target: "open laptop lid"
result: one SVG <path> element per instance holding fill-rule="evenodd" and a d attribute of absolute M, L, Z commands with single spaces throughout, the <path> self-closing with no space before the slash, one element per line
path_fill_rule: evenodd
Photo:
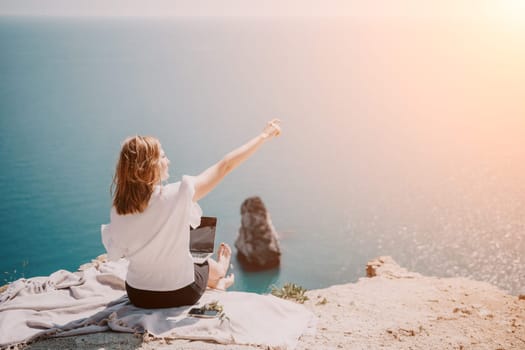
<path fill-rule="evenodd" d="M 190 251 L 193 252 L 209 253 L 213 253 L 215 237 L 217 218 L 215 217 L 201 217 L 201 223 L 197 228 L 193 229 L 190 228 Z"/>

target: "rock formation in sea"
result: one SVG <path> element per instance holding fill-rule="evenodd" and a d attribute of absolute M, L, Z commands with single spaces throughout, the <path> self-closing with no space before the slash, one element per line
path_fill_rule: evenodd
<path fill-rule="evenodd" d="M 273 225 L 269 214 L 263 202 L 260 197 L 255 196 L 246 199 L 241 206 L 241 226 L 239 230 L 239 235 L 236 240 L 235 245 L 237 249 L 237 257 L 243 268 L 247 270 L 262 270 L 274 268 L 280 265 L 280 259 L 281 253 L 277 233 Z"/>

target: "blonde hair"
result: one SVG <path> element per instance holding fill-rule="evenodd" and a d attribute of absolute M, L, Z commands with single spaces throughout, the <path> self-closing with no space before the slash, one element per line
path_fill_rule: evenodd
<path fill-rule="evenodd" d="M 134 136 L 124 140 L 120 153 L 111 187 L 111 192 L 113 196 L 113 205 L 119 215 L 142 213 L 146 208 L 153 192 L 154 186 L 159 183 L 161 179 L 160 168 L 160 150 L 161 148 L 159 140 L 150 136 Z"/>

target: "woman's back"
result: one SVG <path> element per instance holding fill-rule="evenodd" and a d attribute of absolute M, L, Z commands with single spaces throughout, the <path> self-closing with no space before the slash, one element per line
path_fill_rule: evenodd
<path fill-rule="evenodd" d="M 182 181 L 164 186 L 155 187 L 147 207 L 142 213 L 118 215 L 114 207 L 111 212 L 111 224 L 102 226 L 102 236 L 110 259 L 117 259 L 123 256 L 130 261 L 126 281 L 135 288 L 161 291 L 178 289 L 193 282 L 193 261 L 189 252 L 189 225 L 198 226 L 202 212 L 198 204 L 192 202 L 194 187 L 191 177 L 185 176 Z"/>

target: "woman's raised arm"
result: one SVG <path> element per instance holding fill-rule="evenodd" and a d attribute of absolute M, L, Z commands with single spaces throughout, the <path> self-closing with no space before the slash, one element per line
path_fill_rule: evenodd
<path fill-rule="evenodd" d="M 210 167 L 194 178 L 195 186 L 195 192 L 193 200 L 195 202 L 206 196 L 209 192 L 217 186 L 225 176 L 251 156 L 264 142 L 274 137 L 279 135 L 281 131 L 279 119 L 273 119 L 272 121 L 268 122 L 262 133 L 257 136 L 238 148 L 225 155 L 220 161 Z"/>

